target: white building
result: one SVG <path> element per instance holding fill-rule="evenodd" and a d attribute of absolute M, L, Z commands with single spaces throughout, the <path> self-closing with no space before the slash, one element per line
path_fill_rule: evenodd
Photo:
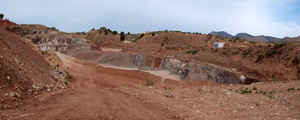
<path fill-rule="evenodd" d="M 215 42 L 213 47 L 216 48 L 223 48 L 224 47 L 224 43 L 216 42 Z"/>

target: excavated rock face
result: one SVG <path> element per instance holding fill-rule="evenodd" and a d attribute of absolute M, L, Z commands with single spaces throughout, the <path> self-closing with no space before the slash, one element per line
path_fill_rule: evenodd
<path fill-rule="evenodd" d="M 143 55 L 137 54 L 136 57 L 135 63 L 140 63 L 135 65 L 141 69 L 152 70 L 160 69 L 163 70 L 169 70 L 171 74 L 173 74 L 180 75 L 182 80 L 201 80 L 215 82 L 223 84 L 245 84 L 246 82 L 246 78 L 241 78 L 240 76 L 242 75 L 238 75 L 230 71 L 225 70 L 215 67 L 199 64 L 197 64 L 193 62 L 182 62 L 181 60 L 175 59 L 167 59 L 155 57 L 145 56 L 145 54 L 143 59 Z"/>
<path fill-rule="evenodd" d="M 60 32 L 55 28 L 50 28 L 40 25 L 17 25 L 9 27 L 8 26 L 7 30 L 25 38 L 30 39 L 40 50 L 47 51 L 59 51 L 61 52 L 70 49 L 78 49 L 87 50 L 91 49 L 91 46 L 87 44 L 85 39 L 74 38 L 72 34 Z"/>
<path fill-rule="evenodd" d="M 140 69 L 141 70 L 166 70 L 170 71 L 170 74 L 174 74 L 180 76 L 182 80 L 199 80 L 215 82 L 222 84 L 249 84 L 255 81 L 243 75 L 235 73 L 231 71 L 225 70 L 220 68 L 207 65 L 199 64 L 198 64 L 194 62 L 184 62 L 178 59 L 170 59 L 166 58 L 156 57 L 140 54 L 139 53 L 134 55 L 126 53 L 116 52 L 112 52 L 114 53 L 108 53 L 101 56 L 98 62 L 98 63 L 103 64 L 108 64 L 117 66 L 128 67 L 136 67 Z"/>

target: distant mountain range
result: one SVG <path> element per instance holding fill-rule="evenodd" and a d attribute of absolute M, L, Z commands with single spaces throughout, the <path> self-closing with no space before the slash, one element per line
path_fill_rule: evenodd
<path fill-rule="evenodd" d="M 282 38 L 278 38 L 270 36 L 262 36 L 264 35 L 258 36 L 254 36 L 247 33 L 239 33 L 234 36 L 224 31 L 220 31 L 218 32 L 212 31 L 214 32 L 210 32 L 209 34 L 217 36 L 227 37 L 228 38 L 232 38 L 236 37 L 247 40 L 247 41 L 262 42 L 268 42 L 281 43 L 292 42 L 296 42 L 300 41 L 300 36 L 298 37 L 291 38 L 287 37 L 280 39 Z"/>

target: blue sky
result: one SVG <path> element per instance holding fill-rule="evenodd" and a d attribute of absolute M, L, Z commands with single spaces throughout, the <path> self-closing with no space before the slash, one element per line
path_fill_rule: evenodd
<path fill-rule="evenodd" d="M 268 35 L 282 38 L 287 36 L 292 37 L 300 36 L 300 0 L 0 0 L 0 13 L 4 13 L 5 17 L 19 24 L 42 24 L 51 27 L 55 27 L 66 32 L 75 32 L 88 31 L 93 28 L 97 29 L 103 26 L 110 28 L 114 30 L 134 33 L 138 33 L 146 31 L 169 30 L 177 30 L 189 32 L 195 32 L 208 33 L 212 31 L 225 31 L 234 35 L 240 32 L 244 32 L 256 35 Z"/>

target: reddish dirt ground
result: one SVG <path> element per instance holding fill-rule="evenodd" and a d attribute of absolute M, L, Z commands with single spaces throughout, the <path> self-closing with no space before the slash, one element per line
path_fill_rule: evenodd
<path fill-rule="evenodd" d="M 0 113 L 0 119 L 252 119 L 300 119 L 300 104 L 298 100 L 300 99 L 300 81 L 295 81 L 283 83 L 281 82 L 269 83 L 258 83 L 250 85 L 222 85 L 197 81 L 188 82 L 167 80 L 163 81 L 159 78 L 143 72 L 135 71 L 118 70 L 109 68 L 104 68 L 91 63 L 67 57 L 63 57 L 63 61 L 75 78 L 71 83 L 71 88 L 42 94 L 37 96 L 36 100 L 30 100 L 19 110 L 6 110 Z M 153 79 L 155 86 L 145 87 L 145 79 Z M 251 89 L 252 93 L 241 94 L 245 88 Z M 295 88 L 293 91 L 291 88 Z"/>
<path fill-rule="evenodd" d="M 300 63 L 298 58 L 299 46 L 290 44 L 279 47 L 275 45 L 265 45 L 245 43 L 241 41 L 233 42 L 227 41 L 229 46 L 246 46 L 246 48 L 241 47 L 235 48 L 211 49 L 213 43 L 222 39 L 215 36 L 165 32 L 155 35 L 147 34 L 142 38 L 138 35 L 133 35 L 139 40 L 131 44 L 124 43 L 119 41 L 119 35 L 115 36 L 111 34 L 104 36 L 96 37 L 98 33 L 95 30 L 95 40 L 92 36 L 78 35 L 82 38 L 93 39 L 87 43 L 93 43 L 92 50 L 98 51 L 88 51 L 89 54 L 85 54 L 80 59 L 88 57 L 93 60 L 99 54 L 100 46 L 122 49 L 125 52 L 151 54 L 159 56 L 168 56 L 176 58 L 182 58 L 190 61 L 194 60 L 206 63 L 210 63 L 229 68 L 235 68 L 264 81 L 248 85 L 223 85 L 200 81 L 176 81 L 159 77 L 139 71 L 105 68 L 98 65 L 66 56 L 60 54 L 62 62 L 55 54 L 39 54 L 28 40 L 8 32 L 7 29 L 21 36 L 26 35 L 41 35 L 47 38 L 49 34 L 44 34 L 49 28 L 39 25 L 25 25 L 24 29 L 18 27 L 10 29 L 15 24 L 8 21 L 0 20 L 0 38 L 0 84 L 0 119 L 112 119 L 190 119 L 194 120 L 203 119 L 244 119 L 280 119 L 295 120 L 300 119 L 300 89 L 299 70 Z M 48 89 L 35 92 L 32 87 L 33 82 L 44 84 L 58 81 L 53 76 L 53 69 L 49 69 L 49 61 L 51 66 L 60 66 L 58 73 L 68 68 L 73 77 L 72 82 L 60 84 L 70 84 L 68 89 Z M 51 29 L 50 34 L 56 33 L 58 38 L 71 36 L 71 34 L 63 33 Z M 187 50 L 194 50 L 200 49 L 195 55 L 187 54 Z M 273 53 L 257 63 L 259 55 L 266 55 Z M 154 86 L 145 86 L 147 80 L 154 82 Z M 72 52 L 81 55 L 77 50 Z"/>

